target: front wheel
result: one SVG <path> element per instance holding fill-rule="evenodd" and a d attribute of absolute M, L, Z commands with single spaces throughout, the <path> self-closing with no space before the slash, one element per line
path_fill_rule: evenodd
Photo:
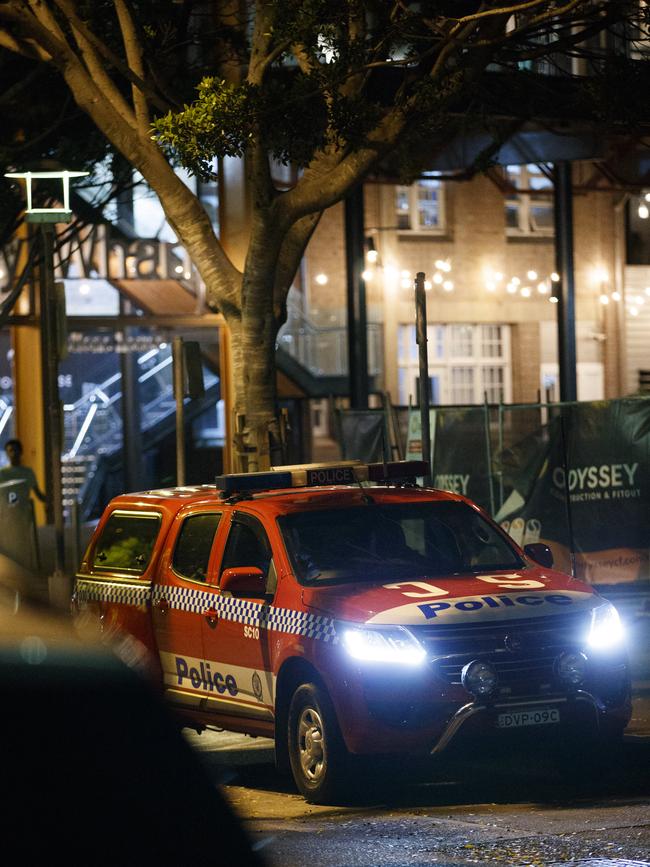
<path fill-rule="evenodd" d="M 353 781 L 345 778 L 352 775 L 349 754 L 342 740 L 331 701 L 324 688 L 311 683 L 299 686 L 292 697 L 288 718 L 288 751 L 293 777 L 300 792 L 310 803 L 325 804 L 335 801 L 342 791 L 344 782 L 348 785 Z"/>

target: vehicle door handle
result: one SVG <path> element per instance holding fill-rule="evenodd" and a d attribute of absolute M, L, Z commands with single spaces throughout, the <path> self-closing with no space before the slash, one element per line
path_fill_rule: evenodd
<path fill-rule="evenodd" d="M 208 609 L 205 614 L 206 620 L 209 627 L 213 629 L 217 627 L 218 621 L 218 617 L 217 613 L 215 609 Z"/>
<path fill-rule="evenodd" d="M 169 605 L 168 601 L 164 597 L 157 602 L 157 607 L 160 613 L 164 615 L 168 613 Z"/>

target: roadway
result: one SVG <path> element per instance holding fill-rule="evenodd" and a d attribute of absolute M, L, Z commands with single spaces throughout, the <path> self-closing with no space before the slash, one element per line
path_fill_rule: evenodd
<path fill-rule="evenodd" d="M 370 780 L 368 796 L 348 806 L 326 807 L 309 805 L 298 795 L 290 780 L 278 774 L 274 767 L 272 741 L 227 733 L 205 732 L 200 736 L 186 731 L 187 738 L 199 753 L 213 780 L 220 785 L 242 820 L 256 846 L 264 853 L 270 867 L 362 867 L 416 865 L 540 865 L 570 864 L 582 867 L 614 867 L 650 865 L 650 691 L 634 699 L 634 714 L 620 755 L 606 773 L 594 775 L 588 766 L 569 773 L 550 758 L 542 739 L 515 753 L 506 749 L 487 755 L 478 750 L 446 761 L 432 777 L 417 781 L 410 777 Z"/>

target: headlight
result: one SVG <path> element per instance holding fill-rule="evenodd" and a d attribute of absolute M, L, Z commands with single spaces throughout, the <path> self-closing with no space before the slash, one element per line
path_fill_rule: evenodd
<path fill-rule="evenodd" d="M 372 662 L 398 663 L 406 665 L 420 665 L 426 657 L 426 650 L 406 628 L 396 626 L 387 628 L 377 629 L 358 627 L 351 627 L 345 630 L 342 637 L 343 644 L 349 654 L 356 659 Z"/>
<path fill-rule="evenodd" d="M 498 683 L 498 678 L 496 670 L 491 664 L 479 660 L 475 660 L 464 666 L 461 675 L 461 681 L 466 690 L 475 696 L 484 697 L 488 696 L 494 692 Z"/>
<path fill-rule="evenodd" d="M 607 602 L 592 610 L 592 617 L 587 643 L 592 649 L 601 650 L 615 648 L 623 642 L 624 636 L 624 629 L 616 609 L 611 603 Z"/>

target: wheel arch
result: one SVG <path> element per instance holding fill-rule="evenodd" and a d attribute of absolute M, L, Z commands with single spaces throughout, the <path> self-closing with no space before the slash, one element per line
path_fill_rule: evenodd
<path fill-rule="evenodd" d="M 300 657 L 289 657 L 282 665 L 278 674 L 276 685 L 275 708 L 275 758 L 277 768 L 284 772 L 290 770 L 289 758 L 286 733 L 288 720 L 290 700 L 297 687 L 304 683 L 316 683 L 323 689 L 328 690 L 323 679 L 313 664 Z"/>

